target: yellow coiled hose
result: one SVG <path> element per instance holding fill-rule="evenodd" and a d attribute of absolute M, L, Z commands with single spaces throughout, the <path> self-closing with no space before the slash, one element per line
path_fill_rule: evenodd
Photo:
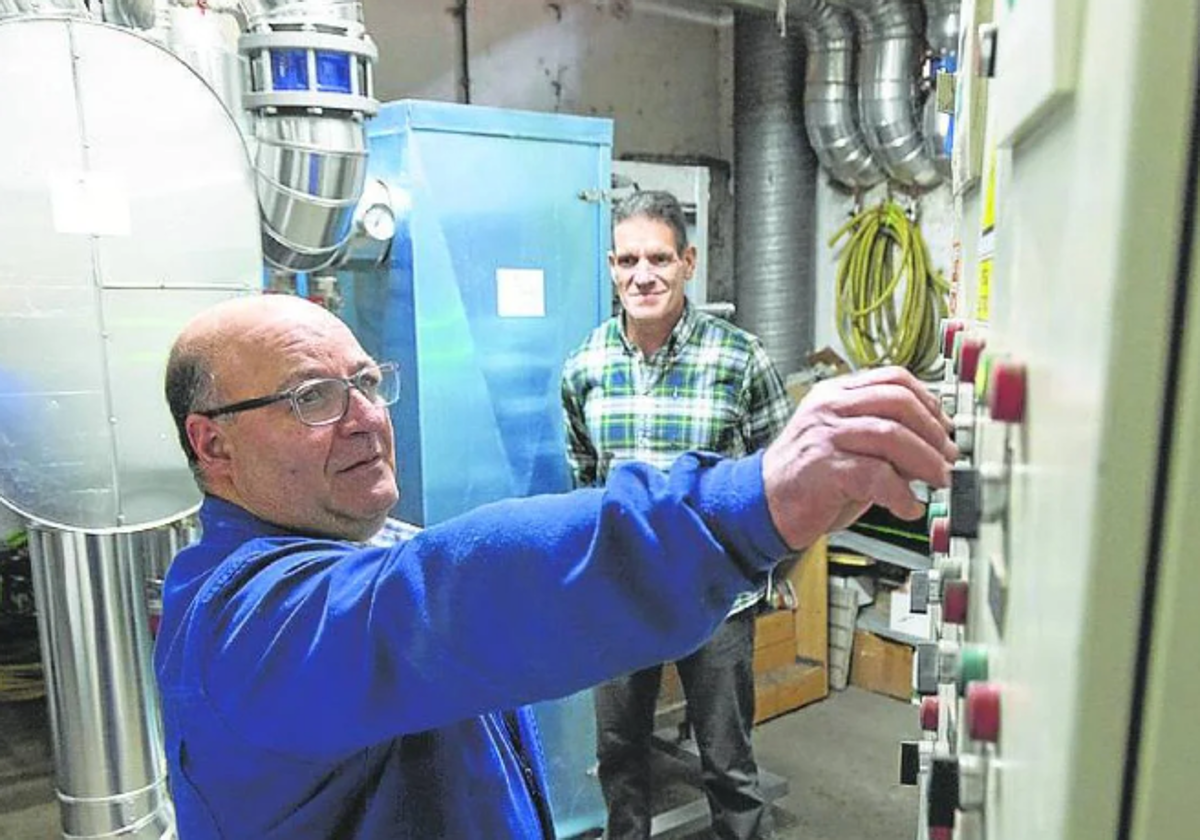
<path fill-rule="evenodd" d="M 848 236 L 839 258 L 836 282 L 837 295 L 836 316 L 839 335 L 856 368 L 898 363 L 922 378 L 931 378 L 941 369 L 940 322 L 947 316 L 949 283 L 932 268 L 928 250 L 919 227 L 896 202 L 887 201 L 854 215 L 828 242 L 831 248 Z M 898 310 L 897 291 L 903 290 Z"/>

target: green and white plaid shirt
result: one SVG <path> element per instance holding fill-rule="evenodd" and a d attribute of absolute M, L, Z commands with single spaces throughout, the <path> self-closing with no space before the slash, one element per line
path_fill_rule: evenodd
<path fill-rule="evenodd" d="M 758 338 L 718 318 L 698 312 L 689 303 L 664 346 L 647 359 L 625 336 L 619 315 L 601 324 L 565 361 L 562 379 L 562 397 L 569 460 L 576 486 L 602 486 L 613 466 L 623 462 L 641 461 L 663 470 L 686 451 L 707 451 L 734 458 L 749 454 L 766 445 L 783 427 L 792 411 L 784 385 Z M 731 615 L 760 601 L 766 586 L 738 597 Z"/>

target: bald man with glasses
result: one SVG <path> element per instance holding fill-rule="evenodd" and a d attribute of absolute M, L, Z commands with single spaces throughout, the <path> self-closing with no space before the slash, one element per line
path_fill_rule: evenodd
<path fill-rule="evenodd" d="M 397 397 L 396 368 L 369 357 L 346 326 L 327 310 L 296 297 L 264 296 L 231 300 L 198 315 L 177 339 L 167 363 L 166 393 L 183 448 L 203 493 L 200 541 L 179 553 L 168 571 L 154 665 L 163 703 L 165 745 L 180 840 L 207 838 L 525 839 L 555 837 L 545 791 L 545 767 L 528 703 L 571 694 L 608 678 L 693 651 L 718 627 L 739 592 L 782 558 L 878 502 L 909 518 L 922 514 L 907 482 L 918 479 L 942 487 L 955 453 L 938 405 L 910 375 L 895 369 L 818 387 L 767 452 L 734 461 L 701 454 L 684 455 L 665 473 L 638 463 L 614 468 L 604 489 L 495 503 L 423 531 L 387 518 L 399 498 L 389 406 Z"/>

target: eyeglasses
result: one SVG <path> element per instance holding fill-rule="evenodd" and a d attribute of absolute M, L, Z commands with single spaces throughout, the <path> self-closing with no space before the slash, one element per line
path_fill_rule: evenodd
<path fill-rule="evenodd" d="M 193 412 L 201 416 L 211 418 L 252 410 L 288 400 L 297 418 L 307 426 L 321 426 L 336 423 L 344 417 L 349 408 L 350 386 L 356 387 L 375 406 L 391 406 L 399 398 L 399 368 L 394 362 L 367 368 L 348 378 L 325 378 L 309 380 L 281 393 L 241 401 L 216 408 Z"/>

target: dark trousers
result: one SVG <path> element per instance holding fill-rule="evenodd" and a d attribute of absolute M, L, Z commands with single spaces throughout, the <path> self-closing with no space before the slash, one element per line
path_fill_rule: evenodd
<path fill-rule="evenodd" d="M 753 655 L 755 609 L 748 609 L 728 619 L 702 648 L 676 663 L 687 703 L 688 715 L 700 754 L 704 787 L 711 813 L 713 835 L 724 840 L 749 840 L 770 837 L 770 814 L 760 790 L 750 736 L 754 715 Z M 654 714 L 662 673 L 661 665 L 607 682 L 595 689 L 599 777 L 608 812 L 606 840 L 644 840 L 650 836 L 651 814 L 650 753 Z"/>

